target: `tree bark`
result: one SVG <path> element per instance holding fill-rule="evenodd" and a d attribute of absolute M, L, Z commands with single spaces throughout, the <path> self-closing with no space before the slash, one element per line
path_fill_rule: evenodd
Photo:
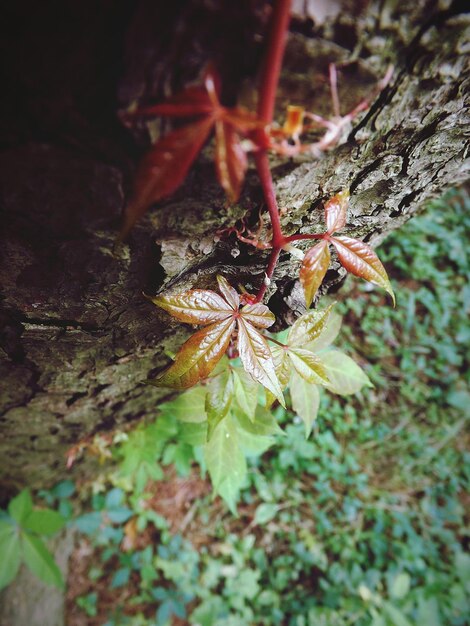
<path fill-rule="evenodd" d="M 163 368 L 191 329 L 177 324 L 142 297 L 168 288 L 213 287 L 217 272 L 254 292 L 262 281 L 267 255 L 216 232 L 246 216 L 253 226 L 263 208 L 256 173 L 250 170 L 241 200 L 235 207 L 227 207 L 214 175 L 208 146 L 176 194 L 148 213 L 115 256 L 112 251 L 116 230 L 129 188 L 130 166 L 146 142 L 146 128 L 134 129 L 134 139 L 118 124 L 115 111 L 137 100 L 148 103 L 196 77 L 207 58 L 216 57 L 226 82 L 225 99 L 232 102 L 238 87 L 249 94 L 251 61 L 260 57 L 259 35 L 265 27 L 269 10 L 265 2 L 212 3 L 201 0 L 182 0 L 171 4 L 118 2 L 112 16 L 106 3 L 84 3 L 71 27 L 68 17 L 79 10 L 74 2 L 66 4 L 66 34 L 38 32 L 37 39 L 6 40 L 14 59 L 2 80 L 11 91 L 3 103 L 0 163 L 2 230 L 1 234 L 0 479 L 6 494 L 26 485 L 43 488 L 65 477 L 65 452 L 85 438 L 155 416 L 159 401 L 169 393 L 143 383 Z M 330 61 L 338 64 L 341 109 L 344 115 L 373 90 L 391 62 L 395 68 L 391 82 L 353 123 L 341 144 L 319 159 L 272 160 L 276 189 L 287 233 L 322 231 L 321 202 L 348 185 L 352 191 L 347 234 L 378 244 L 389 231 L 400 227 L 428 199 L 468 179 L 469 20 L 462 2 L 419 1 L 404 4 L 386 0 L 368 3 L 342 2 L 335 15 L 321 15 L 322 2 L 302 3 L 293 21 L 279 92 L 278 120 L 287 101 L 328 117 L 332 115 L 327 76 Z M 276 270 L 269 292 L 269 304 L 282 326 L 304 310 L 297 280 L 299 262 L 285 254 Z M 338 264 L 334 262 L 322 291 L 333 288 L 343 277 Z M 72 471 L 77 478 L 87 475 L 91 464 L 78 462 Z M 41 3 L 42 10 L 56 11 L 56 3 Z M 21 97 L 19 110 L 13 111 L 12 97 Z M 87 25 L 87 40 L 79 30 Z M 20 55 L 29 55 L 31 68 Z M 9 16 L 20 24 L 22 15 Z M 48 55 L 56 65 L 47 67 Z"/>

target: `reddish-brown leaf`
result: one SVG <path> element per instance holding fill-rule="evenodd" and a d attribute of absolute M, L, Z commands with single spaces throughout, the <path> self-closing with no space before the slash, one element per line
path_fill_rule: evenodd
<path fill-rule="evenodd" d="M 211 372 L 225 353 L 235 326 L 235 321 L 230 318 L 223 321 L 218 322 L 198 331 L 187 340 L 177 354 L 174 363 L 154 381 L 156 385 L 179 389 L 188 388 L 207 377 Z"/>
<path fill-rule="evenodd" d="M 240 304 L 240 299 L 239 295 L 236 291 L 228 282 L 223 276 L 219 275 L 218 274 L 217 278 L 219 290 L 224 297 L 227 302 L 234 311 L 238 311 Z"/>
<path fill-rule="evenodd" d="M 307 307 L 309 308 L 315 295 L 324 278 L 330 263 L 329 243 L 325 240 L 322 241 L 307 251 L 303 260 L 299 275 L 300 282 L 303 288 Z"/>
<path fill-rule="evenodd" d="M 241 310 L 240 313 L 243 319 L 260 328 L 269 328 L 275 321 L 275 317 L 268 307 L 260 303 L 246 304 Z"/>
<path fill-rule="evenodd" d="M 125 238 L 136 221 L 144 214 L 151 204 L 173 193 L 185 178 L 189 169 L 207 138 L 213 125 L 213 119 L 208 117 L 169 133 L 156 143 L 149 153 L 145 156 L 138 168 L 135 178 L 133 195 L 124 213 L 124 222 L 120 235 L 121 240 Z"/>
<path fill-rule="evenodd" d="M 367 244 L 362 241 L 347 237 L 332 237 L 330 240 L 335 247 L 340 261 L 347 271 L 368 281 L 378 285 L 387 291 L 393 299 L 395 305 L 395 296 L 385 269 L 381 262 L 375 253 Z"/>
<path fill-rule="evenodd" d="M 223 298 L 213 291 L 209 290 L 196 289 L 174 295 L 158 296 L 149 299 L 155 304 L 166 311 L 179 320 L 186 323 L 206 325 L 218 321 L 224 320 L 232 316 L 234 311 Z"/>
<path fill-rule="evenodd" d="M 193 86 L 186 89 L 158 104 L 138 108 L 133 115 L 144 116 L 190 117 L 200 115 L 210 115 L 214 110 L 214 105 L 205 89 L 199 86 Z"/>
<path fill-rule="evenodd" d="M 242 317 L 238 321 L 238 347 L 240 359 L 245 370 L 250 374 L 276 397 L 281 404 L 285 406 L 282 390 L 278 381 L 270 349 L 264 337 L 249 323 Z"/>
<path fill-rule="evenodd" d="M 347 217 L 347 210 L 350 196 L 349 189 L 346 189 L 333 196 L 325 204 L 325 218 L 328 233 L 331 234 L 340 230 L 345 226 Z"/>
<path fill-rule="evenodd" d="M 215 126 L 216 137 L 215 160 L 217 175 L 218 179 L 226 194 L 230 202 L 235 202 L 238 200 L 248 164 L 247 156 L 240 142 L 240 136 L 233 126 L 219 119 Z"/>

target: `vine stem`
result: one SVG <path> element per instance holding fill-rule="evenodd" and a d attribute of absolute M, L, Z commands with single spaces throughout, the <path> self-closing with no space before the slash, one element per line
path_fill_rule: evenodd
<path fill-rule="evenodd" d="M 258 117 L 267 125 L 272 124 L 276 93 L 285 47 L 290 16 L 291 0 L 276 0 L 274 6 L 269 28 L 266 51 L 262 65 L 258 90 Z M 260 302 L 264 295 L 279 258 L 281 248 L 286 242 L 282 229 L 278 207 L 269 162 L 266 146 L 261 148 L 255 153 L 254 158 L 262 189 L 270 217 L 272 228 L 272 248 L 269 259 L 265 279 L 255 298 L 255 302 Z M 260 131 L 259 144 L 263 147 L 266 143 L 264 131 Z"/>

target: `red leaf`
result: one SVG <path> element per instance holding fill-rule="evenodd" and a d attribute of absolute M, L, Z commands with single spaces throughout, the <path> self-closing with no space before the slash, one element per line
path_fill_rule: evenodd
<path fill-rule="evenodd" d="M 213 291 L 209 290 L 196 289 L 184 292 L 180 294 L 149 298 L 153 303 L 162 308 L 179 320 L 186 323 L 203 325 L 224 320 L 232 316 L 234 312 L 223 298 Z"/>
<path fill-rule="evenodd" d="M 219 119 L 215 125 L 216 139 L 215 158 L 217 175 L 218 179 L 226 194 L 230 202 L 235 202 L 238 200 L 248 164 L 247 156 L 240 142 L 240 136 L 233 126 Z"/>
<path fill-rule="evenodd" d="M 124 213 L 124 222 L 120 235 L 121 240 L 125 238 L 136 221 L 144 214 L 151 204 L 171 194 L 178 188 L 185 178 L 190 167 L 207 138 L 213 125 L 213 118 L 209 117 L 171 132 L 158 141 L 148 154 L 143 159 L 137 170 L 134 183 L 134 193 Z"/>
<path fill-rule="evenodd" d="M 328 200 L 325 204 L 325 217 L 328 233 L 331 234 L 340 230 L 345 226 L 347 217 L 347 210 L 350 196 L 349 189 L 347 189 L 340 192 Z"/>
<path fill-rule="evenodd" d="M 256 303 L 254 304 L 248 304 L 243 307 L 240 312 L 243 319 L 260 328 L 269 328 L 275 321 L 275 317 L 268 307 L 260 303 Z"/>
<path fill-rule="evenodd" d="M 238 321 L 238 347 L 240 359 L 245 370 L 250 374 L 276 397 L 283 406 L 285 406 L 281 388 L 276 373 L 271 353 L 268 344 L 264 338 L 252 325 L 248 323 L 241 317 Z"/>
<path fill-rule="evenodd" d="M 387 291 L 393 299 L 395 305 L 395 297 L 385 269 L 381 262 L 373 250 L 365 243 L 359 240 L 347 237 L 332 237 L 330 240 L 335 247 L 340 261 L 347 271 L 368 281 L 378 285 Z"/>
<path fill-rule="evenodd" d="M 177 354 L 173 364 L 155 380 L 155 385 L 181 389 L 187 388 L 204 379 L 208 376 L 225 353 L 235 326 L 235 321 L 230 318 L 223 321 L 218 322 L 198 331 L 187 340 Z"/>
<path fill-rule="evenodd" d="M 307 307 L 310 307 L 312 301 L 315 296 L 317 291 L 323 280 L 330 263 L 330 254 L 328 241 L 324 240 L 319 243 L 307 251 L 303 260 L 299 275 L 300 282 L 303 288 Z"/>
<path fill-rule="evenodd" d="M 158 104 L 138 108 L 133 115 L 144 116 L 189 117 L 199 115 L 210 115 L 214 110 L 214 105 L 205 89 L 201 87 L 197 87 L 193 86 L 186 89 Z"/>

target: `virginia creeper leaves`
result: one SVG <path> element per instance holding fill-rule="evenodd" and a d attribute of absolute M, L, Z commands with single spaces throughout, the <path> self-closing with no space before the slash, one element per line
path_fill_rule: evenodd
<path fill-rule="evenodd" d="M 178 353 L 173 364 L 155 380 L 156 384 L 180 389 L 189 387 L 208 376 L 221 358 L 228 347 L 233 332 L 238 326 L 238 349 L 243 366 L 246 372 L 263 385 L 284 405 L 282 391 L 276 376 L 272 355 L 266 340 L 257 329 L 270 327 L 276 319 L 265 305 L 258 303 L 245 305 L 239 310 L 240 299 L 237 293 L 222 276 L 218 276 L 219 289 L 224 298 L 211 290 L 191 290 L 178 295 L 158 296 L 150 300 L 183 322 L 195 324 L 211 324 L 206 328 L 200 330 L 187 340 Z"/>
<path fill-rule="evenodd" d="M 334 237 L 334 233 L 345 227 L 349 200 L 349 190 L 342 190 L 325 203 L 325 219 L 328 231 L 323 235 L 323 240 L 307 251 L 303 260 L 299 276 L 304 292 L 307 307 L 310 306 L 324 278 L 330 262 L 329 243 L 333 244 L 337 252 L 339 261 L 347 271 L 379 286 L 388 291 L 395 305 L 395 297 L 385 269 L 374 251 L 363 241 L 344 236 Z"/>

